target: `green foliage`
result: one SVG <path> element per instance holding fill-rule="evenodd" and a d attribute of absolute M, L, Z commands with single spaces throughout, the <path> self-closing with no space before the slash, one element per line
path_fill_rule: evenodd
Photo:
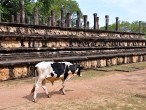
<path fill-rule="evenodd" d="M 54 0 L 37 0 L 37 3 L 36 1 L 35 6 L 39 8 L 39 15 L 40 17 L 44 17 L 47 18 L 49 14 L 51 6 L 54 2 Z"/>
<path fill-rule="evenodd" d="M 60 10 L 63 5 L 64 6 L 67 14 L 67 12 L 71 12 L 73 16 L 72 17 L 74 20 L 75 23 L 75 19 L 73 18 L 77 17 L 74 15 L 76 15 L 76 11 L 80 11 L 81 13 L 81 11 L 78 4 L 75 0 L 25 0 L 25 4 L 26 16 L 30 16 L 32 21 L 33 19 L 32 14 L 33 16 L 34 7 L 38 7 L 39 11 L 39 14 L 40 20 L 43 19 L 47 21 L 47 20 L 50 15 L 51 10 L 54 10 L 56 15 L 56 18 L 59 19 L 60 19 L 60 13 L 61 15 Z M 11 15 L 16 15 L 17 12 L 20 12 L 20 0 L 7 0 L 5 1 L 10 1 L 5 4 L 4 5 L 1 1 L 0 8 L 0 13 L 4 13 L 2 17 L 2 21 L 8 22 L 11 21 Z"/>
<path fill-rule="evenodd" d="M 53 10 L 55 11 L 56 19 L 58 19 L 59 21 L 61 14 L 60 8 L 61 9 L 63 7 L 64 7 L 66 11 L 65 10 L 65 14 L 69 12 L 72 14 L 72 19 L 73 25 L 75 23 L 76 19 L 75 20 L 76 16 L 76 12 L 78 11 L 82 12 L 81 11 L 78 4 L 75 0 L 54 0 L 52 3 L 51 8 L 50 6 L 50 10 L 47 11 L 49 12 L 45 12 L 48 14 L 44 15 L 47 17 L 50 16 L 50 11 Z"/>
<path fill-rule="evenodd" d="M 135 21 L 131 23 L 127 21 L 121 21 L 121 23 L 119 23 L 119 31 L 124 32 L 130 32 L 139 33 L 140 29 L 139 28 L 139 21 Z M 145 33 L 146 35 L 146 22 L 142 21 L 141 24 L 142 24 L 141 26 L 142 30 L 141 28 L 142 33 Z M 114 23 L 110 25 L 109 25 L 108 29 L 112 31 L 114 31 L 116 26 L 116 24 Z M 105 26 L 101 27 L 100 29 L 104 30 L 105 28 Z"/>
<path fill-rule="evenodd" d="M 10 1 L 6 4 L 3 4 L 3 2 L 1 2 L 0 7 L 0 13 L 2 13 L 2 21 L 6 22 L 10 22 L 11 20 L 11 15 L 16 15 L 17 11 L 19 14 L 20 10 L 20 0 L 8 0 Z M 25 0 L 25 5 L 26 13 L 27 15 L 31 15 L 32 11 L 32 7 L 33 8 L 35 3 L 30 1 L 31 0 Z"/>

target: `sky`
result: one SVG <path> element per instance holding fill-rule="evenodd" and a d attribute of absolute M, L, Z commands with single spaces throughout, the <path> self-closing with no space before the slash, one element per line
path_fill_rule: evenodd
<path fill-rule="evenodd" d="M 76 0 L 78 3 L 80 8 L 84 15 L 88 15 L 88 20 L 90 23 L 90 27 L 93 26 L 93 13 L 97 13 L 97 15 L 99 18 L 99 26 L 104 26 L 105 24 L 105 15 L 109 15 L 109 24 L 111 24 L 115 22 L 115 17 L 119 17 L 119 20 L 122 21 L 127 21 L 131 23 L 131 22 L 138 21 L 146 21 L 146 0 Z"/>

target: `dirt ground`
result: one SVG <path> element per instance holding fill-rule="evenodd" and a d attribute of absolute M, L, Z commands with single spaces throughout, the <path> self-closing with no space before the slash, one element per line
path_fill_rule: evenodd
<path fill-rule="evenodd" d="M 47 85 L 48 90 L 51 96 L 51 98 L 47 98 L 42 88 L 39 88 L 38 98 L 37 103 L 32 102 L 32 96 L 30 93 L 34 83 L 34 79 L 25 80 L 20 83 L 17 83 L 21 81 L 20 80 L 15 82 L 16 81 L 12 81 L 4 82 L 0 83 L 0 110 L 37 110 L 41 109 L 42 110 L 47 110 L 49 107 L 49 110 L 61 110 L 65 108 L 68 108 L 68 110 L 78 109 L 83 110 L 88 110 L 90 109 L 97 110 L 100 108 L 104 110 L 112 110 L 112 107 L 114 108 L 113 110 L 118 110 L 118 107 L 120 107 L 129 102 L 127 97 L 130 97 L 139 98 L 143 100 L 137 100 L 140 101 L 146 101 L 146 69 L 142 69 L 144 70 L 140 70 L 131 72 L 116 72 L 113 74 L 106 75 L 102 76 L 98 76 L 87 78 L 81 80 L 77 79 L 78 80 L 72 80 L 72 79 L 67 82 L 66 89 L 67 94 L 66 95 L 62 95 L 57 91 L 59 90 L 61 86 L 61 82 L 55 82 L 54 86 L 52 86 L 50 82 Z M 126 105 L 126 107 L 128 106 L 129 107 L 138 102 L 130 102 L 131 105 Z M 66 103 L 66 104 L 70 104 L 66 107 L 62 107 L 62 105 Z M 104 108 L 105 105 L 107 108 L 107 103 L 111 103 L 108 105 L 110 109 Z M 131 109 L 126 109 L 129 110 L 133 110 L 132 106 Z M 141 108 L 143 109 L 139 109 L 139 110 L 143 110 L 146 108 Z M 89 108 L 88 109 L 87 104 L 89 104 Z M 136 109 L 138 110 L 137 104 Z M 144 102 L 141 104 L 146 104 Z M 53 107 L 56 105 L 58 107 Z M 146 107 L 145 105 L 142 107 Z M 86 105 L 83 104 L 86 103 Z"/>

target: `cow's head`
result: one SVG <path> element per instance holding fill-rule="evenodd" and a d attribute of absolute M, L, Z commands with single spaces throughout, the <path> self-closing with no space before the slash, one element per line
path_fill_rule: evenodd
<path fill-rule="evenodd" d="M 83 65 L 77 64 L 78 65 L 74 64 L 73 65 L 69 65 L 68 67 L 69 71 L 69 73 L 76 74 L 79 76 L 83 76 L 81 74 L 81 70 L 85 67 L 81 66 Z"/>
<path fill-rule="evenodd" d="M 81 71 L 84 67 L 82 65 L 78 64 L 77 66 L 78 72 L 77 70 L 77 75 L 81 77 L 82 75 L 81 76 Z"/>

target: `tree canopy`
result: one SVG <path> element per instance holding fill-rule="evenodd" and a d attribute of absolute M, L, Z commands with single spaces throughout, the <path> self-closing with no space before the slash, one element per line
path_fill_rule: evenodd
<path fill-rule="evenodd" d="M 34 19 L 32 17 L 34 7 L 38 7 L 39 13 L 39 17 L 44 19 L 47 20 L 50 15 L 51 10 L 54 10 L 56 15 L 56 18 L 59 19 L 61 13 L 60 12 L 61 7 L 65 7 L 66 11 L 67 12 L 71 12 L 73 14 L 77 12 L 75 11 L 80 11 L 81 13 L 81 11 L 78 4 L 75 0 L 25 0 L 25 6 L 26 16 L 30 16 L 32 18 L 30 19 Z M 0 7 L 0 13 L 3 13 L 4 17 L 2 17 L 2 20 L 5 21 L 10 21 L 11 17 L 9 16 L 14 15 L 16 15 L 16 12 L 20 12 L 20 0 L 1 0 Z"/>
<path fill-rule="evenodd" d="M 122 21 L 120 22 L 118 28 L 119 26 L 119 31 L 124 32 L 134 32 L 138 33 L 140 30 L 139 25 L 140 27 L 139 21 L 134 21 L 131 23 L 127 21 Z M 146 22 L 142 21 L 141 22 L 141 29 L 142 33 L 145 33 L 146 35 Z M 116 24 L 114 23 L 108 26 L 108 28 L 109 30 L 114 31 L 116 26 Z M 105 26 L 101 27 L 99 28 L 101 29 L 105 29 Z"/>

